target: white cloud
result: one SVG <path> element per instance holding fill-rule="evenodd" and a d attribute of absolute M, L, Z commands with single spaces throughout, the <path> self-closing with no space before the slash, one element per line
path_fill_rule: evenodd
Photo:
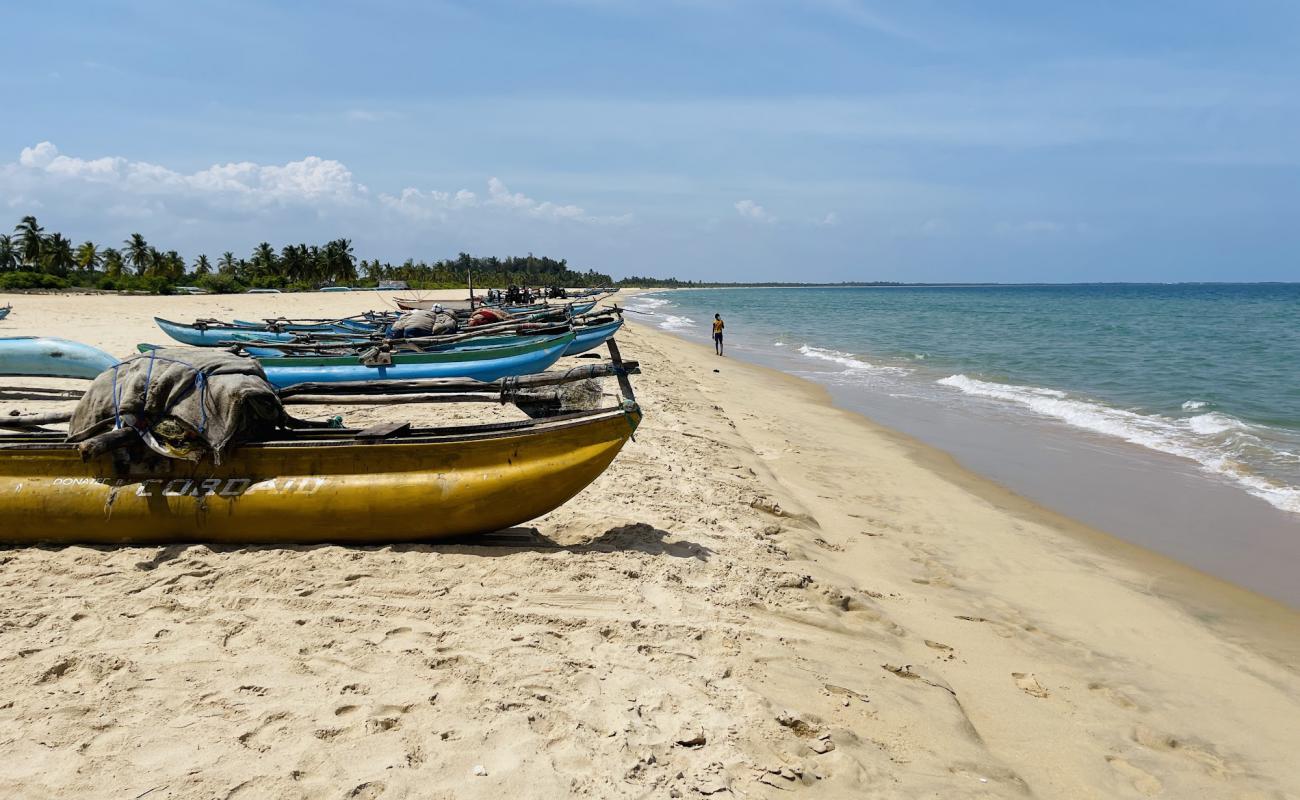
<path fill-rule="evenodd" d="M 776 218 L 770 214 L 760 205 L 749 199 L 745 199 L 739 201 L 734 204 L 736 211 L 743 217 L 760 222 L 769 223 L 774 222 Z"/>
<path fill-rule="evenodd" d="M 569 220 L 597 224 L 625 224 L 631 221 L 631 214 L 601 217 L 588 215 L 583 208 L 573 205 L 561 205 L 548 201 L 538 201 L 521 193 L 513 192 L 496 176 L 488 179 L 488 204 L 522 211 L 531 216 L 544 219 Z"/>
<path fill-rule="evenodd" d="M 27 167 L 46 167 L 58 154 L 58 148 L 47 140 L 29 148 L 25 148 L 21 151 L 19 163 Z"/>
<path fill-rule="evenodd" d="M 107 184 L 116 191 L 164 199 L 170 196 L 179 199 L 204 198 L 217 205 L 258 208 L 269 205 L 310 204 L 326 201 L 347 204 L 363 200 L 367 194 L 366 187 L 356 182 L 347 167 L 340 162 L 312 156 L 282 165 L 260 165 L 249 162 L 221 164 L 190 174 L 183 174 L 159 165 L 116 157 L 106 157 L 88 160 L 60 154 L 56 146 L 47 141 L 22 150 L 16 168 L 5 170 L 5 175 L 35 188 L 51 188 L 50 184 Z"/>
<path fill-rule="evenodd" d="M 840 225 L 840 218 L 837 212 L 831 211 L 826 214 L 823 218 L 815 222 L 816 225 L 824 227 L 834 227 Z"/>
<path fill-rule="evenodd" d="M 22 149 L 17 162 L 0 166 L 0 194 L 28 198 L 34 208 L 42 196 L 68 206 L 78 202 L 104 209 L 130 209 L 130 215 L 165 218 L 170 211 L 194 218 L 216 213 L 241 215 L 271 208 L 296 208 L 319 214 L 336 211 L 396 212 L 404 218 L 424 221 L 447 220 L 452 213 L 503 211 L 545 221 L 566 221 L 598 225 L 625 224 L 632 216 L 590 216 L 582 207 L 535 199 L 509 190 L 498 177 L 488 178 L 486 198 L 464 188 L 456 191 L 424 190 L 409 186 L 396 195 L 381 193 L 375 196 L 339 161 L 312 156 L 280 165 L 239 162 L 219 164 L 188 174 L 155 164 L 118 157 L 83 159 L 61 154 L 54 144 L 47 141 Z"/>
<path fill-rule="evenodd" d="M 476 207 L 480 204 L 477 196 L 474 192 L 462 189 L 454 193 L 434 190 L 423 191 L 413 187 L 404 188 L 398 196 L 383 194 L 378 197 L 381 205 L 414 219 L 425 220 L 446 220 L 449 216 L 448 212 L 456 210 Z"/>

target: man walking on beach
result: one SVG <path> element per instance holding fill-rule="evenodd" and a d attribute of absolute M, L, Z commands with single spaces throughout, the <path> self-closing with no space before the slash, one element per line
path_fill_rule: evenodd
<path fill-rule="evenodd" d="M 715 313 L 715 317 L 712 325 L 713 339 L 715 343 L 716 355 L 723 356 L 723 335 L 724 323 L 719 314 Z"/>

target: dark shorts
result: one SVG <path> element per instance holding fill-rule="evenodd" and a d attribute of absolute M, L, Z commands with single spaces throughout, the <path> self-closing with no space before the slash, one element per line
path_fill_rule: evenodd
<path fill-rule="evenodd" d="M 723 333 L 719 332 L 713 334 L 713 338 L 715 342 L 721 342 L 723 339 Z"/>

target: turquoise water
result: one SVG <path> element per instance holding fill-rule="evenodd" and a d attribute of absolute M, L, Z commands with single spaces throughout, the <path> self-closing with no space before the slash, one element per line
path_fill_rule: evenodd
<path fill-rule="evenodd" d="M 1300 513 L 1300 284 L 1202 285 L 1189 284 L 891 288 L 727 289 L 660 293 L 639 297 L 629 305 L 657 315 L 640 318 L 672 331 L 708 340 L 708 322 L 716 311 L 727 321 L 728 345 L 782 357 L 787 365 L 807 364 L 810 378 L 929 402 L 990 404 L 1008 415 L 1023 414 L 1193 460 L 1208 474 L 1232 483 L 1288 511 Z"/>

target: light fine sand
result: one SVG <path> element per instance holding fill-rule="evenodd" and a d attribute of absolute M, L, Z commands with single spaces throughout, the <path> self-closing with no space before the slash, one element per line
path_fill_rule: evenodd
<path fill-rule="evenodd" d="M 1054 516 L 958 468 L 940 454 L 831 406 L 818 388 L 635 324 L 619 340 L 645 372 L 634 381 L 646 420 L 608 472 L 566 506 L 534 523 L 540 536 L 533 546 L 404 545 L 387 547 L 38 547 L 0 549 L 0 797 L 167 798 L 864 797 L 1271 798 L 1300 796 L 1300 625 L 1292 612 Z M 380 306 L 378 294 L 184 298 L 7 296 L 16 308 L 0 334 L 60 334 L 127 355 L 137 341 L 160 341 L 150 316 L 337 316 Z M 351 409 L 352 423 L 406 418 L 409 408 Z"/>

